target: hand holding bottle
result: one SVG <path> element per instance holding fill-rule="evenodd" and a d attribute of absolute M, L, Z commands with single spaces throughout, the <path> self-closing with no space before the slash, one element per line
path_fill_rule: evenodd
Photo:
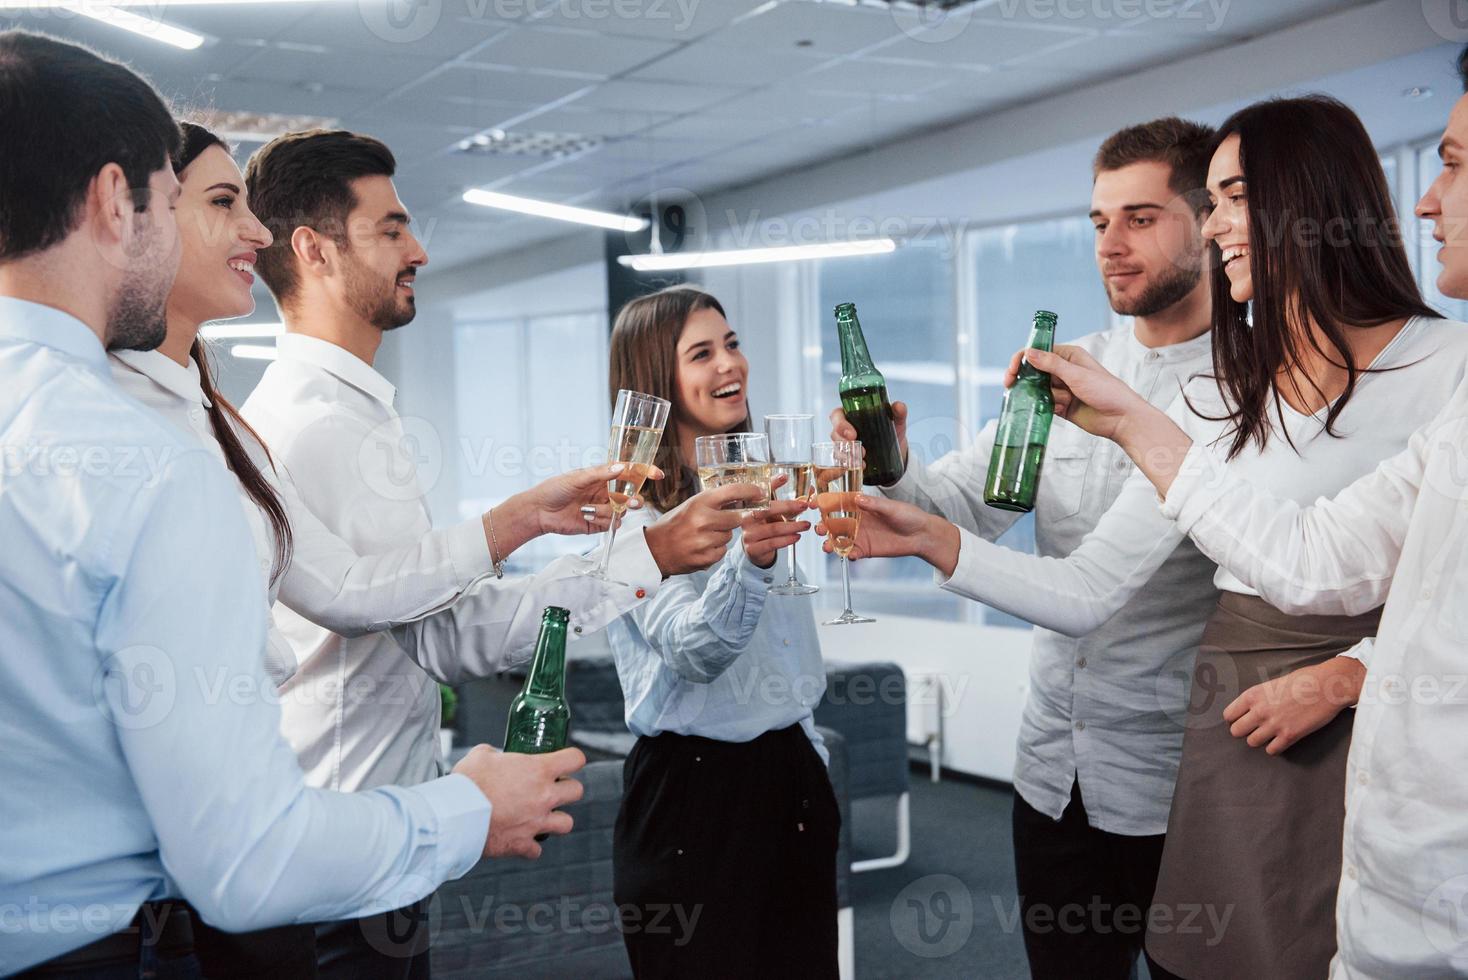
<path fill-rule="evenodd" d="M 1109 372 L 1087 352 L 1076 346 L 1062 345 L 1049 352 L 1031 349 L 1016 355 L 1006 374 L 1006 384 L 1012 384 L 1022 356 L 1037 369 L 1051 374 L 1055 412 L 1089 432 L 1116 441 L 1161 494 L 1166 495 L 1192 445 L 1192 439 L 1164 412 L 1158 409 Z"/>
<path fill-rule="evenodd" d="M 891 404 L 894 427 L 902 461 L 905 469 L 909 456 L 906 428 L 908 419 L 908 406 L 903 402 L 894 400 Z M 829 418 L 832 425 L 831 437 L 832 441 L 854 441 L 860 439 L 857 430 L 848 419 L 843 408 L 838 407 L 830 413 Z"/>
<path fill-rule="evenodd" d="M 564 835 L 572 830 L 573 818 L 559 809 L 578 800 L 585 793 L 582 784 L 570 776 L 584 767 L 587 759 L 579 749 L 572 748 L 541 755 L 502 753 L 487 744 L 476 745 L 452 770 L 471 779 L 492 805 L 489 829 L 483 853 L 485 857 L 515 856 L 533 859 L 541 856 L 541 847 L 535 838 L 539 835 Z"/>
<path fill-rule="evenodd" d="M 1059 345 L 1052 351 L 1029 349 L 1017 351 L 1006 370 L 1004 381 L 1006 387 L 1012 387 L 1017 379 L 1021 362 L 1027 360 L 1033 367 L 1050 375 L 1055 413 L 1094 435 L 1112 439 L 1129 415 L 1160 411 L 1109 372 L 1084 349 L 1070 345 Z"/>

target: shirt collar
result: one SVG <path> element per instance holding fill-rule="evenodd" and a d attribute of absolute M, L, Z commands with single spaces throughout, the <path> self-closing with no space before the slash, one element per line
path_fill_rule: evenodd
<path fill-rule="evenodd" d="M 84 323 L 72 315 L 54 307 L 6 296 L 0 296 L 0 338 L 8 338 L 53 348 L 80 360 L 98 370 L 106 372 L 106 351 L 95 333 Z"/>
<path fill-rule="evenodd" d="M 1166 360 L 1187 359 L 1211 349 L 1212 341 L 1211 330 L 1206 330 L 1198 336 L 1179 343 L 1153 348 L 1144 344 L 1137 338 L 1134 327 L 1129 326 L 1126 331 L 1129 343 L 1136 354 L 1155 353 Z"/>
<path fill-rule="evenodd" d="M 209 407 L 209 401 L 203 393 L 198 365 L 191 356 L 186 368 L 159 351 L 125 351 L 113 351 L 112 356 L 133 370 L 148 378 L 160 387 L 189 403 Z"/>
<path fill-rule="evenodd" d="M 324 340 L 300 334 L 284 333 L 276 341 L 278 358 L 306 363 L 324 370 L 390 407 L 395 399 L 395 387 L 372 367 L 343 348 Z"/>

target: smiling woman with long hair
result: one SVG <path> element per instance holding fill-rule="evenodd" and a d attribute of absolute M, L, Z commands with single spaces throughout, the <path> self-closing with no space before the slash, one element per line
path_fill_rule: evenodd
<path fill-rule="evenodd" d="M 1355 113 L 1334 99 L 1316 96 L 1260 102 L 1235 113 L 1219 128 L 1206 182 L 1211 211 L 1202 233 L 1210 242 L 1214 371 L 1189 383 L 1168 414 L 1195 444 L 1219 448 L 1232 470 L 1273 494 L 1305 503 L 1333 494 L 1406 446 L 1411 433 L 1436 414 L 1468 370 L 1468 328 L 1438 317 L 1421 299 L 1408 263 L 1377 153 Z M 1365 674 L 1355 645 L 1374 635 L 1380 610 L 1356 616 L 1285 615 L 1225 569 L 1213 579 L 1221 594 L 1193 664 L 1182 754 L 1158 882 L 1147 921 L 1152 976 L 1220 980 L 1251 976 L 1307 980 L 1324 976 L 1335 947 L 1334 903 L 1341 866 L 1345 766 L 1353 718 L 1348 710 Z M 1160 511 L 1153 486 L 1137 472 L 1090 537 L 1065 559 L 1031 557 L 991 544 L 898 501 L 864 498 L 862 555 L 920 554 L 950 577 L 944 587 L 1071 636 L 1099 627 L 1146 582 L 1185 537 Z M 1066 417 L 1104 436 L 1083 406 Z M 1158 690 L 1188 664 L 1159 665 Z M 1041 352 L 1033 362 L 1043 370 L 1058 359 Z"/>
<path fill-rule="evenodd" d="M 626 700 L 626 725 L 639 737 L 625 764 L 625 790 L 614 835 L 614 894 L 624 914 L 624 938 L 638 980 L 670 978 L 748 978 L 775 969 L 781 976 L 827 978 L 836 976 L 835 856 L 840 818 L 812 714 L 826 683 L 811 604 L 802 598 L 768 597 L 776 554 L 811 525 L 799 518 L 804 502 L 775 500 L 768 511 L 747 518 L 723 561 L 702 572 L 671 577 L 654 598 L 607 628 Z M 672 408 L 657 461 L 667 477 L 649 496 L 648 514 L 685 507 L 698 488 L 692 464 L 698 436 L 749 431 L 748 363 L 717 299 L 698 289 L 679 285 L 632 301 L 619 312 L 612 334 L 610 388 L 636 390 L 670 400 Z M 658 909 L 675 909 L 689 929 L 647 930 Z"/>

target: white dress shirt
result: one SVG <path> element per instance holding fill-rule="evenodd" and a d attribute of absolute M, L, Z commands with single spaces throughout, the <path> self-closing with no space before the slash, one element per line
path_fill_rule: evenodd
<path fill-rule="evenodd" d="M 560 559 L 532 578 L 503 579 L 479 577 L 456 602 L 437 614 L 384 633 L 353 635 L 323 627 L 278 602 L 274 616 L 295 652 L 299 669 L 281 690 L 284 734 L 297 750 L 311 785 L 348 790 L 391 784 L 410 785 L 434 778 L 442 768 L 436 733 L 441 722 L 438 684 L 492 673 L 532 655 L 543 607 L 556 604 L 572 610 L 572 635 L 597 630 L 657 592 L 662 577 L 641 533 L 622 535 L 613 557 L 614 577 L 631 585 L 616 586 L 576 573 L 583 563 L 574 557 Z M 278 355 L 240 411 L 291 477 L 302 503 L 325 527 L 360 554 L 379 554 L 411 546 L 433 532 L 417 477 L 417 445 L 393 407 L 394 387 L 371 367 L 342 348 L 315 338 L 290 333 L 277 339 Z M 472 524 L 483 563 L 489 554 L 479 518 L 459 526 L 466 539 Z"/>
<path fill-rule="evenodd" d="M 1212 564 L 1176 534 L 1158 553 L 1163 571 L 1119 605 L 1114 615 L 1088 623 L 1072 637 L 1043 627 L 1035 630 L 1029 691 L 1019 736 L 1015 773 L 1015 788 L 1034 809 L 1058 820 L 1071 800 L 1071 788 L 1078 779 L 1091 825 L 1119 835 L 1153 835 L 1165 832 L 1180 754 L 1192 662 L 1206 621 L 1216 602 Z M 1074 552 L 1112 506 L 1135 467 L 1113 442 L 1091 436 L 1063 419 L 1054 420 L 1034 509 L 1037 554 L 1058 560 Z M 914 455 L 902 480 L 882 492 L 948 518 L 976 540 L 994 541 L 1022 515 L 986 506 L 982 493 L 998 423 L 991 420 L 972 445 L 925 467 Z M 1211 369 L 1211 335 L 1155 349 L 1142 345 L 1129 325 L 1073 340 L 1155 405 L 1169 405 L 1191 377 Z M 990 573 L 974 561 L 976 551 L 965 537 L 960 567 L 947 587 L 962 594 L 978 594 Z M 988 546 L 1028 561 L 1026 575 L 1036 575 L 1035 558 Z"/>
<path fill-rule="evenodd" d="M 291 561 L 282 574 L 276 574 L 276 539 L 265 515 L 239 484 L 239 499 L 254 541 L 261 583 L 273 605 L 279 597 L 284 606 L 317 624 L 345 635 L 359 635 L 415 620 L 446 604 L 492 569 L 482 527 L 477 519 L 440 531 L 432 531 L 411 545 L 376 556 L 360 556 L 328 529 L 305 506 L 283 466 L 277 468 L 254 436 L 237 425 L 236 434 L 254 463 L 281 499 L 292 529 Z M 122 389 L 168 419 L 228 466 L 209 419 L 208 402 L 200 386 L 198 365 L 191 360 L 186 368 L 159 352 L 122 351 L 111 354 L 112 374 Z M 276 626 L 271 616 L 265 668 L 277 685 L 283 685 L 296 671 L 295 652 Z"/>
<path fill-rule="evenodd" d="M 1337 900 L 1338 953 L 1331 972 L 1334 978 L 1415 978 L 1461 976 L 1468 972 L 1468 772 L 1462 759 L 1468 739 L 1468 418 L 1468 385 L 1460 384 L 1439 416 L 1412 436 L 1407 449 L 1331 498 L 1308 504 L 1257 490 L 1203 445 L 1194 445 L 1163 506 L 1209 555 L 1280 608 L 1291 612 L 1360 613 L 1386 601 L 1356 715 L 1347 769 L 1343 874 Z"/>
<path fill-rule="evenodd" d="M 477 863 L 487 834 L 490 806 L 469 780 L 457 774 L 413 789 L 387 788 L 350 796 L 307 788 L 292 750 L 281 737 L 273 684 L 262 669 L 267 607 L 233 479 L 208 452 L 116 387 L 102 346 L 86 325 L 51 307 L 0 297 L 0 731 L 0 976 L 25 969 L 126 927 L 142 902 L 177 896 L 190 901 L 208 922 L 230 931 L 361 916 L 413 902 Z"/>
<path fill-rule="evenodd" d="M 776 571 L 758 567 L 749 559 L 737 530 L 723 560 L 709 569 L 668 579 L 659 595 L 607 628 L 625 698 L 627 728 L 638 736 L 655 736 L 667 731 L 730 742 L 749 742 L 765 733 L 799 724 L 825 762 L 830 758 L 813 721 L 813 711 L 826 690 L 826 675 L 810 599 L 768 595 Z M 630 525 L 644 525 L 656 516 L 647 510 L 630 518 Z"/>

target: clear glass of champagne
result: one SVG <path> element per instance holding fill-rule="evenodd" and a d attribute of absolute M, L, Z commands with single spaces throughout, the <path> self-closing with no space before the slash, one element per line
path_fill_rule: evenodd
<path fill-rule="evenodd" d="M 624 464 L 624 470 L 608 483 L 608 493 L 613 515 L 599 563 L 585 574 L 607 581 L 612 548 L 622 515 L 626 512 L 629 497 L 639 493 L 653 465 L 670 410 L 670 402 L 662 398 L 623 389 L 618 391 L 612 415 L 609 448 L 609 462 Z"/>
<path fill-rule="evenodd" d="M 765 415 L 764 420 L 766 433 L 771 450 L 772 478 L 782 476 L 787 478 L 783 486 L 773 489 L 777 500 L 803 500 L 809 503 L 812 495 L 812 472 L 813 416 L 808 414 L 794 415 Z M 809 595 L 818 592 L 819 588 L 799 582 L 796 561 L 796 545 L 789 547 L 790 574 L 786 582 L 769 590 L 771 594 L 791 596 Z"/>
<path fill-rule="evenodd" d="M 756 498 L 732 501 L 725 509 L 736 510 L 746 518 L 758 512 L 768 510 L 770 498 L 771 467 L 767 437 L 761 433 L 739 432 L 697 437 L 695 441 L 697 469 L 702 491 L 734 484 L 753 484 L 761 489 L 762 494 Z"/>
<path fill-rule="evenodd" d="M 861 494 L 865 459 L 862 445 L 859 441 L 815 443 L 812 448 L 812 459 L 814 502 L 820 510 L 833 549 L 841 558 L 845 608 L 841 615 L 823 625 L 841 625 L 876 622 L 870 618 L 853 613 L 848 556 L 856 541 L 862 515 L 856 500 Z"/>

